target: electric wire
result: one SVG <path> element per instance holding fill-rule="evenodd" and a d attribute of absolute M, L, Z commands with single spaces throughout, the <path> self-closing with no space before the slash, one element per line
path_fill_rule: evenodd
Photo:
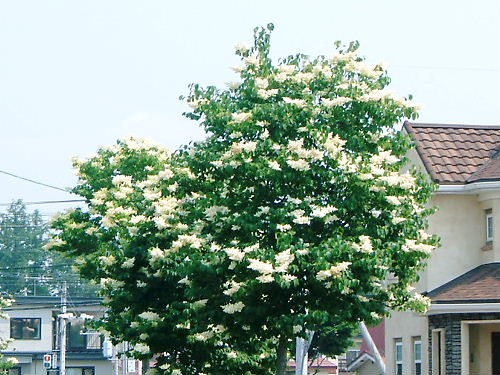
<path fill-rule="evenodd" d="M 72 193 L 70 190 L 47 184 L 42 182 L 27 178 L 8 172 L 0 170 L 0 173 L 19 179 L 49 188 L 61 191 L 68 193 Z"/>
<path fill-rule="evenodd" d="M 38 205 L 51 204 L 72 203 L 78 203 L 85 202 L 85 200 L 83 199 L 71 199 L 69 200 L 55 200 L 43 201 L 39 201 L 21 202 L 25 205 Z M 8 206 L 12 205 L 12 202 L 8 203 L 0 203 L 0 206 Z"/>

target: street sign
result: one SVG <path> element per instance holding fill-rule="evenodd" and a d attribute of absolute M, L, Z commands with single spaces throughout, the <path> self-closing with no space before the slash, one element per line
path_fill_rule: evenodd
<path fill-rule="evenodd" d="M 44 354 L 43 359 L 43 366 L 48 369 L 49 368 L 52 366 L 52 355 L 50 354 Z"/>

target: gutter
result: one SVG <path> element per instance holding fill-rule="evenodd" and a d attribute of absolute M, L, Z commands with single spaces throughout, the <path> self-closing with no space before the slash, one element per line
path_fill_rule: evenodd
<path fill-rule="evenodd" d="M 496 312 L 500 312 L 500 303 L 488 302 L 490 303 L 432 303 L 427 312 L 426 315 L 431 316 L 431 315 L 461 313 L 481 313 Z"/>
<path fill-rule="evenodd" d="M 484 182 L 476 182 L 468 184 L 460 185 L 439 185 L 439 186 L 436 192 L 438 194 L 476 194 L 476 193 L 492 191 L 496 190 L 500 190 L 500 181 L 488 181 Z"/>

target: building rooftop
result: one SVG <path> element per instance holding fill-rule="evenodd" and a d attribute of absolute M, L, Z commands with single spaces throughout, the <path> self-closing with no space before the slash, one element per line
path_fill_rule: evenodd
<path fill-rule="evenodd" d="M 500 180 L 500 126 L 457 125 L 447 124 L 425 124 L 413 123 L 405 121 L 404 128 L 416 144 L 416 149 L 428 173 L 435 182 L 441 184 L 464 184 L 481 181 L 489 181 Z"/>
<path fill-rule="evenodd" d="M 500 262 L 495 263 L 490 263 L 481 265 L 437 288 L 426 294 L 431 299 L 433 304 L 473 303 L 500 302 Z"/>

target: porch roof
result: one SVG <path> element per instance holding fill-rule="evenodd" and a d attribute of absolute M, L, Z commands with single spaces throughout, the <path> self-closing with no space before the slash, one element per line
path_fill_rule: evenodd
<path fill-rule="evenodd" d="M 431 291 L 426 294 L 431 300 L 433 304 L 474 303 L 495 303 L 500 302 L 500 262 L 481 265 L 437 288 Z"/>

